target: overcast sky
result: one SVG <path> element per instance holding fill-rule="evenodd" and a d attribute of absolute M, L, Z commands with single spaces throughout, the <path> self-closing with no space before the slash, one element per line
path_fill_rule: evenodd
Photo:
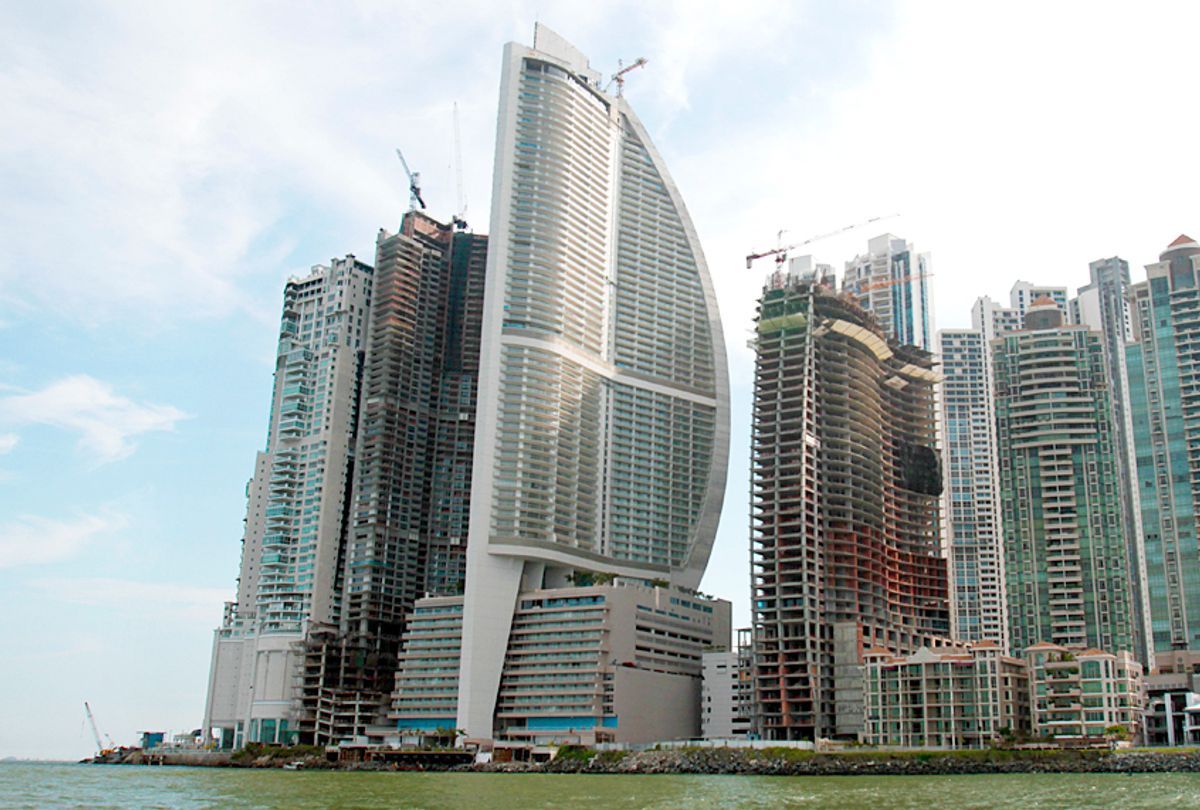
<path fill-rule="evenodd" d="M 693 216 L 713 274 L 730 352 L 733 436 L 726 507 L 704 590 L 734 600 L 737 625 L 748 622 L 747 467 L 752 356 L 746 346 L 765 263 L 747 272 L 743 256 L 775 245 L 777 231 L 796 241 L 875 216 L 900 213 L 882 225 L 933 255 L 938 326 L 966 326 L 972 299 L 984 293 L 1004 301 L 1015 279 L 1078 287 L 1092 259 L 1120 254 L 1141 272 L 1179 232 L 1200 236 L 1196 46 L 1200 4 L 755 2 L 325 3 L 62 3 L 45 1 L 0 5 L 0 501 L 0 756 L 82 757 L 92 749 L 81 702 L 90 700 L 103 730 L 125 744 L 141 729 L 189 730 L 200 725 L 213 630 L 235 588 L 246 482 L 265 436 L 282 283 L 288 276 L 351 251 L 370 262 L 377 228 L 395 229 L 408 201 L 396 145 L 422 174 L 431 212 L 447 219 L 455 209 L 452 104 L 459 104 L 468 221 L 486 231 L 501 49 L 509 39 L 529 43 L 536 18 L 575 42 L 605 74 L 641 55 L 650 63 L 629 77 L 625 92 L 657 143 Z M 882 226 L 815 243 L 811 252 L 841 268 Z"/>

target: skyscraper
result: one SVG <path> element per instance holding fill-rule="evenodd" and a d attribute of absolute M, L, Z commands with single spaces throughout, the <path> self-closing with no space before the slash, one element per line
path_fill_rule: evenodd
<path fill-rule="evenodd" d="M 998 474 L 991 350 L 983 329 L 941 330 L 938 335 L 943 377 L 941 400 L 942 433 L 946 479 L 945 503 L 953 605 L 954 637 L 963 641 L 992 641 L 1006 649 L 1008 638 Z"/>
<path fill-rule="evenodd" d="M 945 502 L 955 638 L 964 641 L 991 641 L 1008 648 L 1008 622 L 996 429 L 992 346 L 995 338 L 1020 329 L 1034 290 L 1050 299 L 1065 313 L 1068 306 L 1066 287 L 1045 287 L 1018 280 L 1010 292 L 1010 307 L 1004 307 L 984 295 L 972 307 L 972 327 L 939 331 L 938 337 L 943 378 L 941 412 L 946 485 Z"/>
<path fill-rule="evenodd" d="M 345 521 L 349 503 L 353 450 L 356 437 L 363 355 L 364 321 L 372 293 L 373 269 L 351 256 L 314 268 L 307 277 L 290 279 L 285 288 L 266 450 L 256 458 L 255 473 L 247 488 L 248 501 L 237 601 L 227 605 L 223 625 L 215 633 L 204 729 L 221 729 L 224 743 L 239 746 L 247 742 L 287 742 L 297 739 L 296 679 L 299 663 L 298 647 L 311 624 L 336 623 L 339 619 Z"/>
<path fill-rule="evenodd" d="M 1200 661 L 1200 551 L 1197 534 L 1197 516 L 1200 512 L 1200 243 L 1181 235 L 1160 256 L 1160 261 L 1147 267 L 1147 280 L 1132 286 L 1132 339 L 1126 354 L 1130 391 L 1129 403 L 1136 456 L 1136 482 L 1143 530 L 1152 649 L 1161 664 L 1172 653 L 1193 652 Z"/>
<path fill-rule="evenodd" d="M 818 269 L 816 273 L 777 275 L 763 292 L 757 317 L 755 391 L 752 436 L 752 560 L 754 636 L 754 681 L 757 731 L 767 739 L 811 739 L 834 736 L 853 737 L 863 729 L 862 666 L 864 650 L 876 645 L 905 655 L 922 646 L 946 646 L 950 632 L 946 564 L 940 548 L 941 467 L 937 449 L 934 387 L 939 379 L 930 352 L 891 339 L 853 299 L 834 290 L 832 276 Z"/>
<path fill-rule="evenodd" d="M 1101 335 L 1083 326 L 1065 326 L 1061 307 L 1047 296 L 1033 301 L 1025 316 L 1023 330 L 1000 337 L 993 343 L 997 426 L 1011 650 L 1019 653 L 1038 642 L 1099 648 L 1114 652 L 1134 649 L 1129 563 L 1122 528 L 1109 383 Z"/>
<path fill-rule="evenodd" d="M 520 591 L 566 586 L 578 573 L 592 571 L 695 588 L 709 557 L 723 497 L 728 447 L 728 383 L 721 325 L 703 254 L 681 197 L 645 130 L 623 97 L 606 93 L 583 53 L 540 24 L 532 48 L 510 42 L 504 52 L 482 338 L 479 399 L 489 404 L 476 423 L 458 713 L 459 726 L 474 736 L 493 737 L 497 693 Z"/>
<path fill-rule="evenodd" d="M 842 289 L 855 297 L 863 308 L 874 315 L 885 335 L 898 342 L 917 346 L 928 351 L 933 349 L 934 337 L 930 259 L 928 253 L 916 253 L 912 245 L 903 239 L 888 233 L 869 239 L 868 252 L 846 263 Z"/>
<path fill-rule="evenodd" d="M 1092 261 L 1089 265 L 1090 283 L 1078 289 L 1077 297 L 1070 300 L 1071 322 L 1092 328 L 1101 334 L 1109 383 L 1122 524 L 1130 565 L 1135 646 L 1131 651 L 1149 667 L 1151 661 L 1149 614 L 1141 515 L 1136 496 L 1136 464 L 1132 441 L 1132 424 L 1129 403 L 1130 396 L 1125 347 L 1132 338 L 1130 307 L 1130 277 L 1128 263 L 1118 257 Z"/>
<path fill-rule="evenodd" d="M 404 622 L 416 599 L 428 594 L 460 594 L 465 576 L 465 549 L 476 405 L 479 346 L 487 237 L 460 231 L 415 210 L 407 212 L 397 233 L 378 233 L 374 291 L 361 396 L 361 416 L 344 555 L 345 573 L 340 621 L 311 629 L 304 668 L 303 739 L 321 743 L 366 734 L 370 726 L 385 724 Z"/>

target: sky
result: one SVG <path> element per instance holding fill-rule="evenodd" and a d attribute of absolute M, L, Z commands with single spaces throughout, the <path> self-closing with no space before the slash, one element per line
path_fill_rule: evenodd
<path fill-rule="evenodd" d="M 810 246 L 817 259 L 840 267 L 885 228 L 931 253 L 938 327 L 968 326 L 971 301 L 984 293 L 1004 302 L 1014 280 L 1079 287 L 1091 260 L 1118 255 L 1130 261 L 1135 280 L 1177 234 L 1200 236 L 1200 111 L 1195 49 L 1200 3 L 870 2 L 430 2 L 72 3 L 44 1 L 0 6 L 0 467 L 0 757 L 80 758 L 93 750 L 81 703 L 90 701 L 102 732 L 130 744 L 141 729 L 187 731 L 200 726 L 213 631 L 235 589 L 246 481 L 265 439 L 282 285 L 288 277 L 348 252 L 371 261 L 376 231 L 396 228 L 409 198 L 395 146 L 420 173 L 430 211 L 445 220 L 460 207 L 454 170 L 453 105 L 459 106 L 466 217 L 481 233 L 487 229 L 501 48 L 510 39 L 529 44 L 536 19 L 570 39 L 606 74 L 642 55 L 649 64 L 628 76 L 624 90 L 664 157 L 695 222 L 714 281 L 729 350 L 732 396 L 730 475 L 721 527 L 702 590 L 733 600 L 737 626 L 748 623 L 748 462 L 754 304 L 769 262 L 745 269 L 746 254 L 830 231 L 877 216 L 898 216 Z"/>

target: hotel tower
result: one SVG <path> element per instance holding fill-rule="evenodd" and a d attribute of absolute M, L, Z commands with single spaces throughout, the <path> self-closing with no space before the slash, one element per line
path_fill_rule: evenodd
<path fill-rule="evenodd" d="M 540 24 L 532 48 L 510 42 L 504 50 L 482 330 L 478 414 L 475 438 L 457 711 L 458 725 L 472 736 L 494 736 L 498 695 L 521 592 L 566 587 L 594 574 L 652 586 L 695 589 L 702 577 L 715 536 L 726 478 L 729 408 L 725 351 L 718 311 L 703 253 L 682 199 L 644 127 L 620 93 L 610 94 L 583 53 Z"/>

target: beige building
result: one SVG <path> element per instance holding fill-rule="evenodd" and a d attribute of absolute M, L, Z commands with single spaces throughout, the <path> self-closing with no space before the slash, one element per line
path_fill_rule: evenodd
<path fill-rule="evenodd" d="M 864 686 L 865 721 L 864 742 L 876 745 L 947 748 L 980 748 L 988 746 L 1006 730 L 1022 730 L 1029 727 L 1029 696 L 1025 661 L 1005 655 L 1002 648 L 989 640 L 962 650 L 923 648 L 909 656 L 896 656 L 886 649 L 876 648 L 866 651 Z"/>
<path fill-rule="evenodd" d="M 497 740 L 541 744 L 616 742 L 636 743 L 691 738 L 699 736 L 702 656 L 705 649 L 728 644 L 731 632 L 730 602 L 699 597 L 683 590 L 618 579 L 608 583 L 526 591 L 519 593 L 500 680 L 494 720 Z M 418 600 L 406 631 L 391 713 L 401 739 L 455 726 L 462 643 L 463 597 L 441 597 Z"/>
<path fill-rule="evenodd" d="M 1034 735 L 1061 738 L 1104 737 L 1114 725 L 1123 727 L 1129 738 L 1138 738 L 1141 732 L 1143 704 L 1143 668 L 1128 651 L 1112 654 L 1096 649 L 1072 649 L 1045 642 L 1030 646 L 1026 652 L 1030 680 L 1033 731 Z"/>

